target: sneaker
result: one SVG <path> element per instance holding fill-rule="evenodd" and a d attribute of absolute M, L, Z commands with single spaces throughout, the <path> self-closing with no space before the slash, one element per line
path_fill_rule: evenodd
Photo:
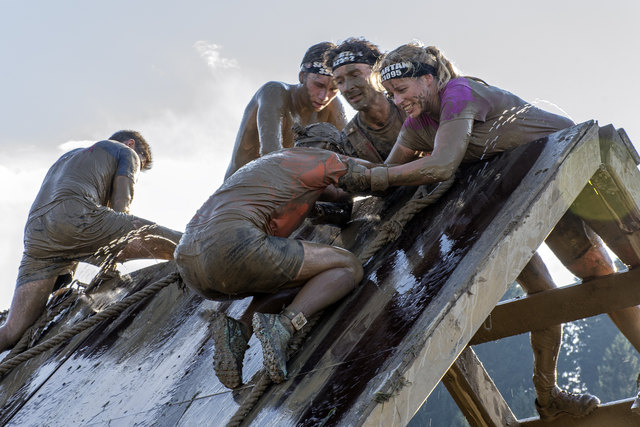
<path fill-rule="evenodd" d="M 263 350 L 264 366 L 273 382 L 277 384 L 285 381 L 287 374 L 286 367 L 287 357 L 287 348 L 292 335 L 280 320 L 279 315 L 273 314 L 254 313 L 253 318 L 253 326 L 255 334 L 262 344 Z"/>
<path fill-rule="evenodd" d="M 638 393 L 631 407 L 631 411 L 636 414 L 640 415 L 640 393 Z"/>
<path fill-rule="evenodd" d="M 232 389 L 239 387 L 242 383 L 242 371 L 244 355 L 248 346 L 248 339 L 244 334 L 240 322 L 223 314 L 219 314 L 213 322 L 212 327 L 215 349 L 213 360 L 213 365 L 216 375 L 221 383 L 225 386 Z"/>
<path fill-rule="evenodd" d="M 582 417 L 589 414 L 601 403 L 597 397 L 587 393 L 581 394 L 574 394 L 561 390 L 557 385 L 551 392 L 551 402 L 545 407 L 541 407 L 536 399 L 535 404 L 541 420 L 546 422 L 554 420 L 563 415 L 568 415 L 574 417 Z"/>

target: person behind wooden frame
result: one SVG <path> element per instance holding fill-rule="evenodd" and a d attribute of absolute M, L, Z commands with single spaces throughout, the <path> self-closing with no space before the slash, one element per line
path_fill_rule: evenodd
<path fill-rule="evenodd" d="M 385 55 L 374 67 L 374 75 L 396 104 L 407 113 L 408 117 L 384 166 L 371 169 L 360 168 L 361 174 L 348 189 L 352 191 L 385 191 L 389 186 L 429 184 L 444 181 L 452 177 L 462 162 L 478 161 L 574 125 L 570 119 L 541 110 L 509 92 L 489 85 L 480 79 L 462 76 L 437 47 L 412 43 L 401 46 Z M 594 411 L 600 400 L 587 393 L 574 395 L 563 391 L 556 385 L 556 364 L 562 337 L 562 324 L 530 333 L 534 356 L 533 382 L 537 393 L 536 408 L 543 420 L 552 420 L 564 414 L 579 417 Z M 616 270 L 598 236 L 577 216 L 568 210 L 545 241 L 571 273 L 583 279 L 611 274 Z M 557 287 L 537 252 L 517 280 L 527 293 L 532 294 Z M 632 307 L 608 314 L 636 349 L 640 351 L 640 307 Z M 418 151 L 430 154 L 417 158 Z"/>

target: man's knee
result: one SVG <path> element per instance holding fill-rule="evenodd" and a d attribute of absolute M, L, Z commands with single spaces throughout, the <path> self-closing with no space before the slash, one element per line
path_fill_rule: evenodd
<path fill-rule="evenodd" d="M 354 287 L 362 280 L 364 274 L 363 269 L 362 263 L 360 261 L 355 255 L 350 252 L 347 252 L 351 255 L 350 260 L 350 268 L 352 272 L 354 279 Z"/>

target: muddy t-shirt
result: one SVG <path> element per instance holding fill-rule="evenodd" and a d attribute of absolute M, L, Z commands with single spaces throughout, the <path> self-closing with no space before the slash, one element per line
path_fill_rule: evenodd
<path fill-rule="evenodd" d="M 359 111 L 346 126 L 344 131 L 348 139 L 345 149 L 347 155 L 367 160 L 375 163 L 383 161 L 387 158 L 393 146 L 406 118 L 406 113 L 390 101 L 390 114 L 387 121 L 383 127 L 379 129 L 374 129 L 366 125 L 361 119 Z M 378 155 L 371 153 L 372 148 Z"/>
<path fill-rule="evenodd" d="M 482 159 L 537 139 L 573 125 L 570 119 L 537 108 L 511 93 L 469 78 L 462 77 L 450 80 L 441 93 L 440 117 L 437 122 L 424 113 L 416 118 L 407 118 L 398 137 L 397 143 L 411 150 L 429 152 L 433 150 L 435 137 L 438 126 L 450 121 L 465 119 L 473 119 L 472 133 L 463 161 L 467 162 Z"/>
<path fill-rule="evenodd" d="M 227 222 L 243 221 L 255 226 L 269 235 L 287 238 L 302 222 L 326 187 L 337 183 L 339 178 L 347 172 L 346 157 L 322 149 L 297 147 L 277 151 L 250 162 L 230 177 L 225 182 L 198 211 L 186 227 L 185 235 L 208 235 L 207 230 L 211 227 L 216 228 Z"/>
<path fill-rule="evenodd" d="M 87 148 L 81 148 L 70 151 L 59 158 L 49 170 L 44 180 L 40 190 L 31 208 L 30 216 L 37 215 L 45 212 L 59 202 L 68 199 L 76 199 L 97 205 L 108 206 L 110 199 L 113 179 L 117 176 L 126 176 L 130 178 L 131 194 L 133 194 L 133 186 L 137 178 L 140 166 L 139 159 L 134 150 L 119 142 L 106 140 L 98 142 Z"/>

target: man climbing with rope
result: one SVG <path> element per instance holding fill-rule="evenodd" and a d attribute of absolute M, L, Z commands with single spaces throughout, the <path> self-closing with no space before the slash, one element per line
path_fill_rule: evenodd
<path fill-rule="evenodd" d="M 118 131 L 107 140 L 100 141 L 87 148 L 78 148 L 63 155 L 50 168 L 30 211 L 25 228 L 23 257 L 19 269 L 15 292 L 6 322 L 0 329 L 0 352 L 13 346 L 27 329 L 43 312 L 50 294 L 57 288 L 69 283 L 79 261 L 98 263 L 109 257 L 121 262 L 129 260 L 149 258 L 172 259 L 175 246 L 181 236 L 180 232 L 168 229 L 128 213 L 133 196 L 134 186 L 140 170 L 150 170 L 152 159 L 148 143 L 137 131 Z M 136 237 L 117 244 L 117 253 L 106 253 L 104 248 L 111 247 L 114 242 L 137 230 Z"/>
<path fill-rule="evenodd" d="M 335 187 L 348 175 L 349 164 L 355 162 L 366 167 L 374 166 L 368 162 L 354 159 L 327 150 L 338 150 L 343 137 L 335 127 L 326 123 L 319 123 L 295 128 L 296 146 L 271 153 L 253 161 L 234 173 L 204 204 L 189 223 L 175 253 L 178 269 L 185 284 L 204 297 L 212 299 L 235 299 L 253 295 L 253 301 L 239 321 L 220 313 L 213 324 L 215 348 L 214 369 L 222 384 L 230 388 L 241 386 L 243 357 L 253 330 L 262 343 L 265 368 L 273 381 L 278 384 L 287 378 L 286 359 L 287 347 L 294 333 L 305 325 L 306 319 L 347 295 L 361 281 L 363 270 L 360 261 L 350 252 L 342 248 L 289 238 L 309 214 L 318 200 L 341 201 L 350 199 L 351 195 Z M 294 295 L 293 301 L 282 310 L 283 300 Z"/>

